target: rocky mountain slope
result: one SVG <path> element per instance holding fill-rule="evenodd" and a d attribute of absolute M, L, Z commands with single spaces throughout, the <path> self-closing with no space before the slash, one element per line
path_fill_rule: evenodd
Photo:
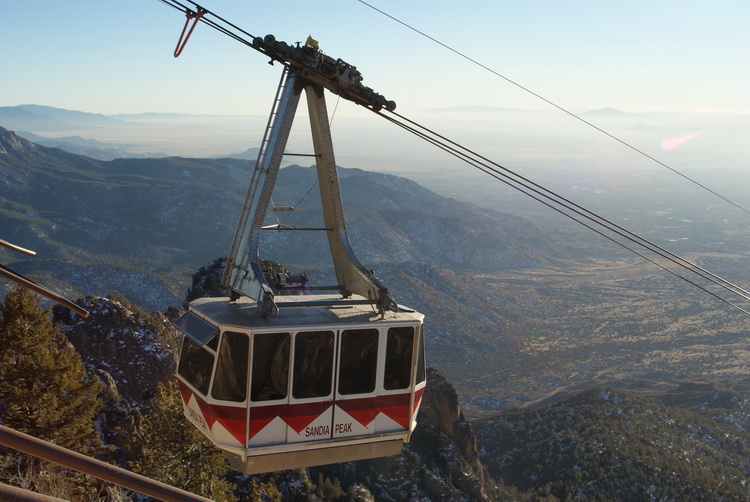
<path fill-rule="evenodd" d="M 3 129 L 0 133 L 0 218 L 6 239 L 37 251 L 39 258 L 30 261 L 14 255 L 11 262 L 20 272 L 39 279 L 54 282 L 71 296 L 122 294 L 152 311 L 181 301 L 191 272 L 228 250 L 250 177 L 251 162 L 238 159 L 122 159 L 104 162 L 37 145 Z M 381 263 L 434 263 L 440 266 L 483 269 L 537 266 L 558 258 L 569 246 L 556 245 L 547 232 L 522 219 L 446 199 L 403 178 L 355 170 L 340 171 L 352 242 L 364 264 L 375 267 Z M 319 202 L 312 168 L 291 167 L 283 170 L 273 199 L 278 205 L 298 205 L 286 224 L 309 224 Z M 271 234 L 264 240 L 264 253 L 279 248 L 279 256 L 267 256 L 283 263 L 305 265 L 311 269 L 327 267 L 323 251 L 310 253 L 310 232 Z"/>
<path fill-rule="evenodd" d="M 183 159 L 102 162 L 34 144 L 2 129 L 0 136 L 0 199 L 2 203 L 2 225 L 5 239 L 37 251 L 38 259 L 14 262 L 13 268 L 34 278 L 50 281 L 69 295 L 122 293 L 154 311 L 182 298 L 184 289 L 175 278 L 199 266 L 194 260 L 208 259 L 204 252 L 209 243 L 226 242 L 230 235 L 229 226 L 214 225 L 215 215 L 226 206 L 240 204 L 241 195 L 228 189 L 241 183 L 230 171 L 237 164 L 247 169 L 243 161 L 211 160 L 195 162 Z M 217 186 L 213 178 L 225 181 Z M 199 229 L 201 238 L 196 237 L 195 229 Z"/>
<path fill-rule="evenodd" d="M 439 501 L 478 500 L 746 500 L 750 444 L 750 394 L 728 388 L 684 384 L 659 401 L 608 388 L 595 388 L 550 405 L 515 409 L 471 421 L 464 415 L 455 388 L 438 370 L 429 369 L 427 387 L 415 435 L 399 456 L 255 476 L 251 479 L 275 487 L 283 500 L 302 500 L 306 497 L 304 487 L 318 479 L 335 480 L 342 492 L 359 493 L 359 500 L 435 500 Z M 159 313 L 147 314 L 122 297 L 87 297 L 78 301 L 92 312 L 86 322 L 60 308 L 55 308 L 55 320 L 91 370 L 107 384 L 105 412 L 101 420 L 101 431 L 108 444 L 116 446 L 108 461 L 126 462 L 140 446 L 139 423 L 159 382 L 172 378 L 177 334 L 168 321 L 169 316 Z M 250 479 L 242 476 L 231 477 L 240 494 Z"/>
<path fill-rule="evenodd" d="M 539 408 L 518 409 L 481 420 L 473 427 L 480 439 L 480 457 L 492 475 L 502 483 L 539 496 L 553 496 L 558 500 L 745 500 L 750 496 L 748 482 L 750 471 L 747 395 L 730 392 L 736 398 L 729 402 L 717 399 L 721 391 L 702 392 L 703 406 L 696 411 L 666 406 L 655 400 L 607 388 L 594 388 L 555 404 Z"/>
<path fill-rule="evenodd" d="M 120 464 L 132 459 L 133 451 L 139 448 L 138 426 L 142 412 L 148 408 L 157 391 L 157 385 L 173 380 L 176 367 L 175 349 L 178 343 L 177 333 L 166 315 L 159 312 L 147 314 L 125 298 L 112 296 L 102 297 L 87 296 L 76 301 L 90 313 L 86 320 L 62 307 L 53 308 L 53 320 L 80 355 L 89 373 L 94 374 L 105 384 L 105 393 L 101 397 L 105 404 L 100 420 L 101 434 L 106 443 L 116 448 L 108 460 Z"/>
<path fill-rule="evenodd" d="M 440 368 L 460 391 L 467 411 L 472 415 L 531 403 L 550 402 L 595 385 L 624 385 L 633 389 L 649 389 L 671 379 L 747 381 L 744 318 L 704 293 L 599 242 L 589 235 L 545 226 L 547 220 L 529 220 L 443 198 L 403 178 L 349 169 L 340 170 L 350 237 L 357 256 L 381 278 L 398 302 L 425 313 L 428 362 Z M 0 262 L 70 297 L 120 295 L 151 312 L 182 303 L 193 271 L 226 254 L 250 176 L 251 162 L 233 159 L 127 159 L 103 162 L 36 145 L 6 130 L 0 131 L 0 226 L 4 239 L 38 251 L 36 258 L 0 250 Z M 323 236 L 313 232 L 270 232 L 264 235 L 262 252 L 296 272 L 306 271 L 314 284 L 328 284 Z M 317 224 L 318 193 L 312 169 L 293 166 L 281 170 L 274 203 L 297 208 L 293 212 L 276 212 L 284 224 Z M 698 263 L 719 261 L 744 270 L 740 255 L 713 253 Z M 727 237 L 728 227 L 717 231 Z"/>
<path fill-rule="evenodd" d="M 0 250 L 0 258 L 6 265 L 68 297 L 120 295 L 151 312 L 182 303 L 193 271 L 227 252 L 250 177 L 251 162 L 234 159 L 125 159 L 103 162 L 34 144 L 6 130 L 0 130 L 0 223 L 4 239 L 38 251 L 33 258 Z M 428 347 L 432 362 L 455 361 L 457 370 L 473 360 L 480 367 L 496 364 L 498 351 L 483 339 L 489 331 L 503 344 L 513 344 L 513 331 L 501 332 L 507 323 L 488 304 L 504 300 L 503 294 L 488 301 L 476 295 L 473 274 L 519 267 L 551 266 L 567 255 L 575 255 L 575 247 L 555 241 L 554 233 L 521 218 L 446 199 L 406 179 L 354 169 L 340 169 L 350 238 L 360 260 L 382 278 L 399 302 L 421 310 L 430 317 Z M 295 272 L 306 271 L 315 284 L 329 284 L 324 235 L 310 232 L 270 232 L 264 235 L 262 251 Z M 284 223 L 316 225 L 320 202 L 313 169 L 294 166 L 282 169 L 274 196 L 275 204 L 296 206 L 292 213 L 283 213 Z"/>

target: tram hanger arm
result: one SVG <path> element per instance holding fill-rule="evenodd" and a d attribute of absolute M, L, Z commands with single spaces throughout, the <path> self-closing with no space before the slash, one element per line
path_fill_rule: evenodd
<path fill-rule="evenodd" d="M 230 299 L 246 296 L 256 300 L 261 316 L 273 315 L 274 308 L 273 293 L 264 276 L 259 263 L 260 231 L 264 229 L 295 229 L 281 225 L 264 226 L 263 221 L 270 206 L 271 196 L 301 95 L 306 93 L 313 147 L 317 158 L 316 169 L 321 198 L 321 210 L 331 258 L 338 286 L 344 298 L 357 294 L 376 304 L 379 312 L 383 313 L 388 310 L 397 311 L 398 307 L 385 286 L 367 269 L 357 259 L 347 233 L 326 105 L 322 86 L 299 76 L 285 67 L 256 165 L 227 261 L 221 283 L 232 292 Z"/>

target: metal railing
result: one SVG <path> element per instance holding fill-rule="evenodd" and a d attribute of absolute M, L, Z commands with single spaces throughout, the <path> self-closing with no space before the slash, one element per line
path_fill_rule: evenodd
<path fill-rule="evenodd" d="M 169 502 L 173 501 L 178 502 L 188 501 L 203 502 L 211 502 L 211 500 L 157 481 L 70 450 L 60 447 L 9 428 L 0 424 L 0 445 L 8 447 L 64 466 L 114 484 Z M 23 495 L 27 497 L 19 500 L 60 500 L 46 496 L 42 496 L 3 484 L 0 488 L 0 497 L 4 496 L 3 491 L 7 489 L 19 497 Z"/>

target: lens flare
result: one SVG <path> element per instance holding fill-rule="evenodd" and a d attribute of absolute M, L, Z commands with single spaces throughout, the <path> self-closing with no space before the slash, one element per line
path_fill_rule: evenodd
<path fill-rule="evenodd" d="M 663 151 L 669 151 L 698 136 L 703 132 L 699 131 L 687 135 L 675 138 L 665 140 L 661 143 L 661 147 Z"/>

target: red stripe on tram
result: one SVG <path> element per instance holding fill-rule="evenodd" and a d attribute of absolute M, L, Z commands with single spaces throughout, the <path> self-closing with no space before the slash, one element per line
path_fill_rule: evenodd
<path fill-rule="evenodd" d="M 346 399 L 336 400 L 336 405 L 362 425 L 366 427 L 373 421 L 380 411 L 377 401 L 377 397 L 372 398 Z"/>
<path fill-rule="evenodd" d="M 259 406 L 251 406 L 250 411 L 250 427 L 249 438 L 251 439 L 277 417 L 280 417 L 285 423 L 299 434 L 316 419 L 331 407 L 332 401 L 328 400 L 309 403 L 295 404 L 286 404 Z"/>
<path fill-rule="evenodd" d="M 294 405 L 290 405 L 288 415 L 285 420 L 288 425 L 299 434 L 318 417 L 331 407 L 333 401 L 329 401 L 316 402 Z"/>
<path fill-rule="evenodd" d="M 404 428 L 408 428 L 409 424 L 409 408 L 410 394 L 405 394 L 381 396 L 379 404 L 380 411 Z"/>
<path fill-rule="evenodd" d="M 244 445 L 246 440 L 245 432 L 246 414 L 246 407 L 212 405 L 206 402 L 201 396 L 194 392 L 181 381 L 178 380 L 180 391 L 183 401 L 187 405 L 191 395 L 195 397 L 196 401 L 210 431 L 215 422 L 219 422 L 240 444 Z"/>
<path fill-rule="evenodd" d="M 277 405 L 255 406 L 250 407 L 249 435 L 247 439 L 251 439 L 277 417 L 281 418 L 285 423 L 299 434 L 316 419 L 331 407 L 333 403 L 329 400 L 309 403 L 295 404 L 282 403 Z M 336 405 L 365 427 L 369 426 L 379 413 L 383 413 L 404 428 L 408 428 L 410 419 L 409 406 L 410 394 L 401 394 L 337 400 Z M 209 404 L 199 395 L 195 393 L 182 381 L 178 381 L 182 399 L 185 406 L 194 395 L 209 429 L 218 421 L 240 444 L 245 444 L 245 431 L 246 407 L 242 407 L 215 405 Z M 414 412 L 420 403 L 425 389 L 415 391 Z"/>
<path fill-rule="evenodd" d="M 336 403 L 339 407 L 362 425 L 366 427 L 374 420 L 379 413 L 383 413 L 390 418 L 403 427 L 408 429 L 409 421 L 409 408 L 410 394 L 385 395 L 365 398 L 354 399 L 338 400 Z M 419 396 L 421 399 L 421 391 Z"/>
<path fill-rule="evenodd" d="M 422 398 L 425 390 L 425 386 L 420 389 L 415 390 L 415 397 L 414 402 L 413 411 L 415 414 L 417 410 L 421 403 Z"/>
<path fill-rule="evenodd" d="M 181 395 L 182 401 L 185 406 L 188 404 L 190 397 L 193 393 L 191 389 L 182 381 L 178 379 L 178 387 Z"/>
<path fill-rule="evenodd" d="M 288 414 L 288 403 L 282 403 L 284 404 L 261 406 L 251 406 L 250 410 L 249 431 L 249 435 L 248 439 L 251 439 L 277 417 L 282 417 Z"/>

